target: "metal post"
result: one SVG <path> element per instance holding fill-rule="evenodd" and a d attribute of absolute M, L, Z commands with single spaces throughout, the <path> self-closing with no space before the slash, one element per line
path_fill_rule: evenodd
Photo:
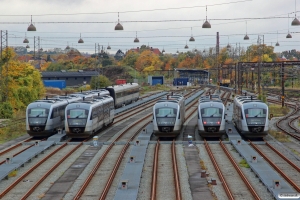
<path fill-rule="evenodd" d="M 235 63 L 235 95 L 237 92 L 237 63 Z"/>
<path fill-rule="evenodd" d="M 238 94 L 240 94 L 240 64 L 238 61 L 237 72 L 237 84 Z"/>
<path fill-rule="evenodd" d="M 254 66 L 252 66 L 253 68 L 251 68 L 252 74 L 252 91 L 254 91 L 254 77 L 253 77 Z"/>
<path fill-rule="evenodd" d="M 218 60 L 219 54 L 219 32 L 217 32 L 216 45 L 216 55 L 217 71 L 217 79 L 218 89 L 218 93 L 220 93 L 220 72 Z"/>
<path fill-rule="evenodd" d="M 284 91 L 284 81 L 285 83 L 284 76 L 284 62 L 282 62 L 281 65 L 281 78 L 282 92 L 282 98 L 281 96 L 282 103 L 282 107 L 284 107 L 284 99 L 285 98 L 284 94 L 285 96 Z"/>

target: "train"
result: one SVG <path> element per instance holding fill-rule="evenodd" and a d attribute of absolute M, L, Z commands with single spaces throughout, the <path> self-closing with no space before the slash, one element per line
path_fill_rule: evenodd
<path fill-rule="evenodd" d="M 91 136 L 95 134 L 99 130 L 105 126 L 112 124 L 114 120 L 114 99 L 110 96 L 106 95 L 101 97 L 96 97 L 92 99 L 87 99 L 89 100 L 84 99 L 80 101 L 72 102 L 66 106 L 65 113 L 66 119 L 64 120 L 65 124 L 65 131 L 68 136 L 72 138 L 86 138 Z"/>
<path fill-rule="evenodd" d="M 168 95 L 165 97 L 157 101 L 153 107 L 153 133 L 155 136 L 162 137 L 176 137 L 181 132 L 185 119 L 185 98 L 181 95 L 173 94 L 175 95 Z"/>
<path fill-rule="evenodd" d="M 136 83 L 130 83 L 121 85 L 110 86 L 105 89 L 108 90 L 110 94 L 114 100 L 114 104 L 115 108 L 118 108 L 126 105 L 136 101 L 139 99 L 139 85 Z"/>
<path fill-rule="evenodd" d="M 197 108 L 198 117 L 197 121 L 198 127 L 198 132 L 201 137 L 220 137 L 225 134 L 226 134 L 225 125 L 225 107 L 220 98 L 219 95 L 211 95 L 207 96 L 204 96 L 199 99 L 198 104 L 198 110 Z"/>
<path fill-rule="evenodd" d="M 139 99 L 139 85 L 135 83 L 129 83 L 122 85 L 114 86 L 110 86 L 106 88 L 101 89 L 75 93 L 64 96 L 57 96 L 50 98 L 46 97 L 45 99 L 37 100 L 31 103 L 27 106 L 26 113 L 26 127 L 27 133 L 31 136 L 40 137 L 44 137 L 50 136 L 56 133 L 60 129 L 65 129 L 65 109 L 68 104 L 85 99 L 92 98 L 96 98 L 110 95 L 113 99 L 114 109 L 126 105 Z"/>
<path fill-rule="evenodd" d="M 269 112 L 267 104 L 259 100 L 252 96 L 237 96 L 234 98 L 233 109 L 233 118 L 232 120 L 235 126 L 240 133 L 242 135 L 246 137 L 251 138 L 263 137 L 267 135 L 268 134 L 269 126 L 269 120 L 268 118 Z"/>

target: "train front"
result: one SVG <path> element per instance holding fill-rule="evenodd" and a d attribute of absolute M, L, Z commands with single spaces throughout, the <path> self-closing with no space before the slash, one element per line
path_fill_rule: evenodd
<path fill-rule="evenodd" d="M 243 105 L 245 120 L 244 120 L 242 125 L 243 127 L 241 133 L 247 137 L 262 137 L 268 134 L 268 128 L 269 124 L 268 117 L 268 108 L 266 104 L 264 103 L 259 102 L 255 103 L 254 102 L 252 103 L 248 103 Z"/>
<path fill-rule="evenodd" d="M 75 137 L 74 136 L 78 138 L 83 137 L 83 138 L 86 137 L 86 127 L 88 119 L 89 111 L 89 109 L 84 107 L 82 104 L 78 103 L 70 103 L 66 108 L 65 113 L 66 111 L 65 117 L 66 115 L 65 126 L 65 130 L 67 135 L 71 137 Z"/>
<path fill-rule="evenodd" d="M 181 124 L 178 119 L 180 115 L 179 109 L 179 105 L 177 103 L 167 102 L 162 102 L 160 103 L 156 103 L 153 108 L 153 132 L 155 136 L 162 137 L 174 137 L 178 135 L 180 133 L 181 129 Z"/>
<path fill-rule="evenodd" d="M 200 103 L 200 105 L 198 108 L 198 130 L 199 134 L 203 137 L 221 137 L 224 133 L 225 135 L 225 127 L 224 114 L 225 108 L 223 104 L 221 103 L 212 102 L 209 102 L 205 103 Z"/>
<path fill-rule="evenodd" d="M 28 134 L 32 136 L 42 137 L 47 136 L 54 134 L 56 130 L 52 128 L 51 123 L 47 122 L 49 121 L 49 117 L 50 109 L 51 108 L 50 104 L 42 103 L 37 103 L 35 102 L 28 105 L 26 111 L 26 129 Z"/>

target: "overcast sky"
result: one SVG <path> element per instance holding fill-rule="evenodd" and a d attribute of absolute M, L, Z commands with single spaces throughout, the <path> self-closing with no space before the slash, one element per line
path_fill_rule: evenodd
<path fill-rule="evenodd" d="M 99 0 L 0 0 L 0 30 L 7 30 L 9 35 L 8 40 L 9 46 L 26 46 L 23 42 L 26 33 L 29 40 L 29 46 L 33 49 L 33 36 L 39 36 L 41 40 L 41 47 L 45 50 L 56 47 L 64 49 L 68 44 L 82 52 L 94 53 L 95 44 L 99 44 L 106 48 L 109 44 L 112 49 L 108 52 L 115 53 L 119 48 L 123 51 L 145 44 L 154 48 L 165 49 L 166 53 L 174 53 L 178 50 L 184 52 L 195 48 L 201 50 L 216 46 L 216 32 L 220 33 L 220 46 L 224 47 L 229 43 L 233 46 L 247 47 L 252 44 L 257 44 L 258 35 L 264 35 L 264 40 L 267 45 L 274 45 L 278 41 L 281 46 L 275 48 L 275 52 L 294 49 L 299 50 L 300 40 L 300 26 L 290 26 L 295 16 L 295 0 L 212 0 L 208 1 L 192 0 L 187 1 L 179 0 L 109 0 L 105 1 Z M 37 32 L 26 32 L 30 22 L 30 15 L 33 15 L 33 22 L 37 29 Z M 120 23 L 124 26 L 124 31 L 115 31 L 114 28 L 118 20 L 118 12 L 120 12 Z M 201 28 L 206 16 L 206 4 L 207 6 L 207 18 L 211 25 L 210 29 Z M 300 0 L 296 0 L 296 11 L 300 10 Z M 243 40 L 247 30 L 250 41 Z M 285 37 L 289 30 L 292 36 L 291 40 Z M 136 32 L 140 42 L 134 43 Z M 79 45 L 80 32 L 84 43 Z M 189 42 L 191 35 L 195 38 L 195 42 Z M 187 43 L 190 49 L 183 49 Z"/>

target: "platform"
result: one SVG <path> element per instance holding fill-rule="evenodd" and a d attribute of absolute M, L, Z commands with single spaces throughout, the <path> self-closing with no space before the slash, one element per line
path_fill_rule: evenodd
<path fill-rule="evenodd" d="M 247 162 L 254 173 L 259 177 L 261 181 L 273 195 L 275 199 L 282 200 L 286 198 L 279 198 L 278 195 L 284 193 L 296 193 L 296 192 L 272 167 L 254 150 L 249 146 L 249 144 L 242 140 L 238 144 L 238 140 L 231 140 L 232 144 L 239 153 Z M 278 180 L 281 186 L 281 188 L 279 189 L 274 187 L 274 180 Z M 257 157 L 257 161 L 253 161 L 253 157 Z"/>
<path fill-rule="evenodd" d="M 134 140 L 134 146 L 133 146 L 129 155 L 128 162 L 125 167 L 121 178 L 121 182 L 119 183 L 114 199 L 117 200 L 132 199 L 137 199 L 138 191 L 144 163 L 147 149 L 149 141 L 150 141 L 151 134 L 153 131 L 153 126 L 154 125 L 150 124 L 146 127 L 146 129 L 141 132 L 138 137 L 138 145 L 136 140 L 135 142 Z M 122 181 L 126 183 L 126 187 L 122 185 Z M 132 158 L 133 160 L 130 159 Z"/>
<path fill-rule="evenodd" d="M 0 166 L 0 180 L 3 180 L 4 178 L 8 178 L 8 175 L 15 170 L 25 165 L 25 163 L 30 161 L 35 157 L 42 153 L 56 143 L 53 141 L 42 141 L 37 144 L 37 145 L 30 148 L 21 153 L 16 156 L 12 158 L 10 158 L 10 162 L 9 163 L 5 163 L 1 165 Z"/>

